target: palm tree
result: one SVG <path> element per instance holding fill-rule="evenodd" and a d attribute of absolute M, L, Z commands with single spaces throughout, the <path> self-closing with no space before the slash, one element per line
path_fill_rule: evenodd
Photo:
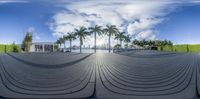
<path fill-rule="evenodd" d="M 91 27 L 89 28 L 90 32 L 90 33 L 94 33 L 94 42 L 95 40 L 94 44 L 95 42 L 94 46 L 95 48 L 94 49 L 96 54 L 96 37 L 97 33 L 99 35 L 101 35 L 103 32 L 101 28 L 103 27 L 96 25 L 95 27 Z"/>
<path fill-rule="evenodd" d="M 165 44 L 165 42 L 163 41 L 157 41 L 157 46 L 160 46 L 160 50 L 163 51 L 163 47 Z"/>
<path fill-rule="evenodd" d="M 136 39 L 135 38 L 132 42 L 133 45 L 140 45 L 140 41 Z"/>
<path fill-rule="evenodd" d="M 109 36 L 109 53 L 111 49 L 111 36 L 115 35 L 118 31 L 117 27 L 114 25 L 109 25 L 111 26 L 107 25 L 106 24 L 106 28 L 104 30 L 105 34 Z"/>
<path fill-rule="evenodd" d="M 64 41 L 65 42 L 64 38 L 62 37 L 60 37 L 59 40 L 62 45 L 63 43 L 65 47 Z"/>
<path fill-rule="evenodd" d="M 61 48 L 61 44 L 62 44 L 59 38 L 56 42 L 57 45 L 58 43 L 59 47 L 60 48 Z"/>
<path fill-rule="evenodd" d="M 78 28 L 80 29 L 75 29 L 75 35 L 79 37 L 80 41 L 80 53 L 82 53 L 82 49 L 83 41 L 87 35 L 88 35 L 90 34 L 86 31 L 87 29 L 86 28 L 82 26 L 83 27 Z"/>
<path fill-rule="evenodd" d="M 171 48 L 171 51 L 173 51 L 173 44 L 169 39 L 168 44 Z"/>
<path fill-rule="evenodd" d="M 119 32 L 115 35 L 115 39 L 119 40 L 120 41 L 120 45 L 122 48 L 122 41 L 125 40 L 125 34 L 124 36 L 125 32 Z"/>
<path fill-rule="evenodd" d="M 72 41 L 76 39 L 76 37 L 75 33 L 71 32 L 72 33 L 68 33 L 67 37 L 66 35 L 66 40 L 69 40 L 70 42 L 70 51 L 71 53 L 71 49 Z"/>
<path fill-rule="evenodd" d="M 124 37 L 126 38 L 124 39 L 127 44 L 126 43 L 128 49 L 128 43 L 132 42 L 131 41 L 131 37 L 132 36 L 128 35 Z"/>

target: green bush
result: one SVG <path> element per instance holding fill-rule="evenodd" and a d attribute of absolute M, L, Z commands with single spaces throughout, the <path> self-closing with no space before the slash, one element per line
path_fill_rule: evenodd
<path fill-rule="evenodd" d="M 122 46 L 120 44 L 116 44 L 114 47 L 116 49 L 118 49 Z"/>
<path fill-rule="evenodd" d="M 19 46 L 15 45 L 13 45 L 13 52 L 18 53 L 20 52 L 20 50 Z"/>
<path fill-rule="evenodd" d="M 160 51 L 173 51 L 173 46 L 169 45 L 165 46 L 161 46 L 163 47 L 159 46 L 158 49 Z"/>

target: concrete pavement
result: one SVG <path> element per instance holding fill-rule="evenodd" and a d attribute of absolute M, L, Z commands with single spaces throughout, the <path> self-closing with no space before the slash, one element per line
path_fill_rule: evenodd
<path fill-rule="evenodd" d="M 41 54 L 35 53 L 15 54 L 13 53 L 0 55 L 0 96 L 6 98 L 100 98 L 104 99 L 117 98 L 122 99 L 126 98 L 135 99 L 195 99 L 199 98 L 200 92 L 200 56 L 197 54 L 175 53 L 171 53 L 151 51 L 135 51 L 131 52 L 124 52 L 116 54 L 110 53 L 82 54 L 73 53 L 69 54 L 65 53 L 45 53 Z"/>

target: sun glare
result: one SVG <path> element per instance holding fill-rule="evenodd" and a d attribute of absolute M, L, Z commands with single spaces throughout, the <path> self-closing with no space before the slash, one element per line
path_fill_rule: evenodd
<path fill-rule="evenodd" d="M 96 41 L 97 45 L 98 46 L 103 45 L 105 43 L 104 40 L 100 39 L 97 39 L 97 43 Z"/>
<path fill-rule="evenodd" d="M 105 40 L 106 39 L 101 38 L 97 38 L 97 46 L 100 46 L 106 43 Z"/>

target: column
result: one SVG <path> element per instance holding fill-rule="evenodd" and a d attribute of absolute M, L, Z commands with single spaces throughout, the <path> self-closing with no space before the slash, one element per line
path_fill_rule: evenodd
<path fill-rule="evenodd" d="M 42 52 L 45 52 L 45 44 L 42 44 L 43 50 Z"/>

